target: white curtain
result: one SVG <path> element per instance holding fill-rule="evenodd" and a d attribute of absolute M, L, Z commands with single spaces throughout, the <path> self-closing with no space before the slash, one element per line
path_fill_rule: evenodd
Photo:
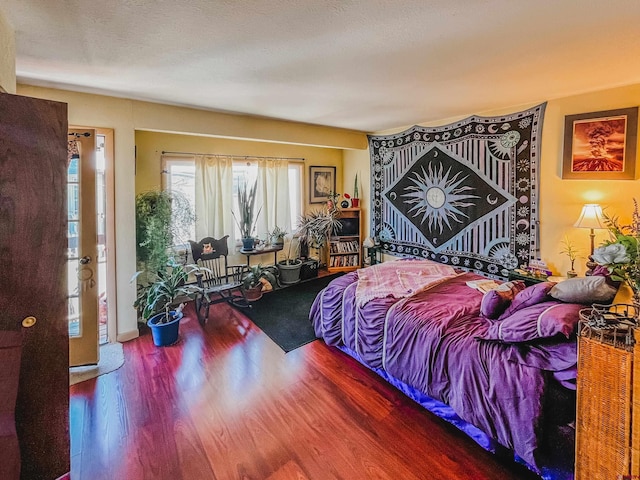
<path fill-rule="evenodd" d="M 291 219 L 290 206 L 288 161 L 281 159 L 257 159 L 258 171 L 257 175 L 258 185 L 256 195 L 256 209 L 262 206 L 261 212 L 258 218 L 256 232 L 259 238 L 266 239 L 267 232 L 278 226 L 291 233 Z"/>
<path fill-rule="evenodd" d="M 231 215 L 233 204 L 233 157 L 208 156 L 202 155 L 195 158 L 195 192 L 196 226 L 196 241 L 208 236 L 219 238 L 229 234 L 228 244 L 231 249 L 236 242 L 233 216 Z"/>

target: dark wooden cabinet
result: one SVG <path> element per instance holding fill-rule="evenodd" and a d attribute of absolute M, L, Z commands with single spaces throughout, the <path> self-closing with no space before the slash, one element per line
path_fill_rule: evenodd
<path fill-rule="evenodd" d="M 62 103 L 7 94 L 0 94 L 0 264 L 3 270 L 0 278 L 0 336 L 5 341 L 8 336 L 22 334 L 20 373 L 15 409 L 15 423 L 20 451 L 20 479 L 56 479 L 70 471 L 69 422 L 69 365 L 66 293 L 66 231 L 67 105 Z M 0 450 L 0 463 L 11 460 L 16 452 Z M 35 325 L 25 329 L 21 324 L 28 317 L 35 318 Z M 1 374 L 9 374 L 7 364 L 0 363 Z"/>

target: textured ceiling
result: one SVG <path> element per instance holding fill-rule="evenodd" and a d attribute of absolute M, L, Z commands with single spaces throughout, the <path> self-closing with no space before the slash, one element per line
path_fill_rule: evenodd
<path fill-rule="evenodd" d="M 16 31 L 16 65 L 18 82 L 221 111 L 241 113 L 372 132 L 427 121 L 535 102 L 622 85 L 640 83 L 640 0 L 342 0 L 275 0 L 253 1 L 219 0 L 0 0 L 0 9 Z"/>

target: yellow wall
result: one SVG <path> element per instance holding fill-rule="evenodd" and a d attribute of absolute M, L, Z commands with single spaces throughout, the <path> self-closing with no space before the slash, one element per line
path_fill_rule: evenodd
<path fill-rule="evenodd" d="M 97 95 L 22 85 L 18 85 L 18 94 L 68 103 L 69 124 L 76 126 L 109 128 L 114 130 L 115 154 L 115 218 L 116 232 L 117 332 L 118 340 L 124 341 L 138 336 L 136 313 L 132 306 L 135 296 L 135 286 L 129 282 L 135 271 L 135 217 L 134 202 L 136 187 L 135 164 L 136 130 L 151 130 L 159 132 L 175 132 L 243 139 L 242 142 L 224 144 L 240 149 L 242 145 L 257 152 L 275 151 L 281 147 L 283 151 L 294 151 L 294 145 L 282 145 L 278 148 L 275 143 L 322 146 L 331 147 L 325 151 L 329 162 L 341 162 L 336 156 L 337 149 L 348 148 L 364 148 L 366 141 L 364 134 L 345 130 L 237 115 L 232 115 L 193 109 L 174 107 Z M 304 150 L 315 159 L 320 160 L 322 148 Z M 198 151 L 191 142 L 187 151 Z M 251 140 L 258 140 L 265 144 L 258 147 Z M 162 151 L 164 146 L 146 148 Z M 157 169 L 151 181 L 157 183 Z M 192 140 L 197 143 L 202 138 L 193 136 Z M 274 142 L 273 147 L 267 147 L 265 142 Z M 208 146 L 204 153 L 210 153 Z"/>
<path fill-rule="evenodd" d="M 305 199 L 308 203 L 308 165 L 336 166 L 336 186 L 342 185 L 342 150 L 333 148 L 322 148 L 310 146 L 265 142 L 236 140 L 224 138 L 219 138 L 144 131 L 136 131 L 136 148 L 137 152 L 136 169 L 136 193 L 161 186 L 161 151 L 169 151 L 247 156 L 288 157 L 305 159 L 304 179 Z"/>
<path fill-rule="evenodd" d="M 544 119 L 540 163 L 540 241 L 541 257 L 555 273 L 564 275 L 570 267 L 570 260 L 560 252 L 562 239 L 565 235 L 578 247 L 583 256 L 576 261 L 576 270 L 582 274 L 586 270 L 585 263 L 589 250 L 589 230 L 573 228 L 584 203 L 600 203 L 607 213 L 619 215 L 622 221 L 629 223 L 633 207 L 632 198 L 640 198 L 640 180 L 605 181 L 601 180 L 565 180 L 561 178 L 563 151 L 564 117 L 568 115 L 629 107 L 640 105 L 640 84 L 623 87 L 557 99 L 548 100 Z M 346 183 L 353 177 L 355 171 L 363 171 L 368 177 L 370 160 L 368 150 L 360 151 L 346 151 L 344 159 Z M 491 116 L 525 109 L 542 102 L 535 102 L 506 109 L 468 113 Z M 426 126 L 443 125 L 461 119 L 458 117 L 420 124 Z M 363 205 L 366 210 L 364 217 L 368 219 L 370 196 L 367 184 Z M 607 231 L 596 231 L 596 246 L 607 238 Z M 397 133 L 409 127 L 403 126 L 380 134 Z M 640 166 L 636 165 L 636 179 L 640 174 Z M 367 232 L 370 232 L 370 223 L 367 219 Z"/>
<path fill-rule="evenodd" d="M 136 131 L 136 193 L 160 187 L 162 183 L 161 173 L 161 151 L 224 154 L 243 156 L 256 156 L 304 158 L 303 179 L 304 205 L 305 209 L 317 207 L 308 203 L 309 197 L 309 166 L 336 166 L 336 184 L 339 191 L 342 184 L 342 158 L 343 150 L 332 148 L 321 148 L 311 146 L 240 140 L 144 131 Z M 264 256 L 256 257 L 251 260 L 252 265 L 261 262 L 267 264 L 273 263 L 273 254 L 265 254 Z M 244 256 L 236 256 L 230 260 L 236 262 L 245 260 Z"/>
<path fill-rule="evenodd" d="M 3 48 L 0 48 L 0 91 L 4 90 L 9 93 L 16 93 L 16 87 L 15 54 L 15 43 L 14 32 L 1 11 L 0 12 L 0 44 Z"/>

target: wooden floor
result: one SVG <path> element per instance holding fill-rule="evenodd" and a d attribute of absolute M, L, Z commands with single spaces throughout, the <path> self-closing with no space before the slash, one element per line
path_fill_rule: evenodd
<path fill-rule="evenodd" d="M 384 479 L 395 480 L 426 479 L 522 480 L 539 478 L 517 465 L 497 459 L 452 426 L 429 413 L 349 357 L 317 340 L 289 353 L 285 353 L 239 312 L 225 305 L 213 305 L 208 325 L 203 330 L 189 311 L 181 323 L 181 341 L 172 347 L 155 348 L 149 333 L 124 345 L 125 365 L 116 371 L 70 387 L 72 480 L 124 479 L 187 480 L 267 479 L 272 480 Z"/>

